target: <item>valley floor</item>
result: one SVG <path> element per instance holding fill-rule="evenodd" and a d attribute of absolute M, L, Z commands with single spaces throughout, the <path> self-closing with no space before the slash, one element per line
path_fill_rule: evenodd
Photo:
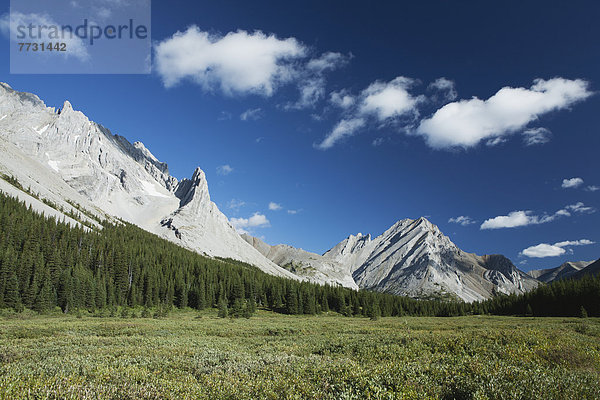
<path fill-rule="evenodd" d="M 200 312 L 178 311 L 163 319 L 134 319 L 58 316 L 0 317 L 0 399 L 48 398 L 187 399 L 205 398 L 210 399 L 365 399 L 600 399 L 600 319 L 491 317 L 483 316 L 448 318 L 383 318 L 377 321 L 331 315 L 309 317 L 280 315 L 261 311 L 250 319 L 219 319 L 215 309 Z"/>

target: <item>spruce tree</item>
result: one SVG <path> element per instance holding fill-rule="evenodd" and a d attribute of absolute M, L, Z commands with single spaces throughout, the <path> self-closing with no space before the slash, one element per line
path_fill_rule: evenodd
<path fill-rule="evenodd" d="M 218 305 L 218 317 L 222 318 L 226 318 L 228 315 L 228 310 L 227 303 L 225 299 L 221 297 L 219 300 Z"/>

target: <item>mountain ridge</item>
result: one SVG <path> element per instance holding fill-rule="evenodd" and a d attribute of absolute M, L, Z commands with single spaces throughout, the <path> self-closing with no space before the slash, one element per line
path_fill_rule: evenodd
<path fill-rule="evenodd" d="M 478 256 L 461 250 L 433 224 L 423 217 L 415 220 L 401 219 L 380 235 L 374 238 L 369 234 L 350 235 L 321 256 L 285 245 L 270 246 L 246 234 L 245 239 L 256 247 L 261 247 L 264 255 L 280 266 L 287 264 L 294 265 L 295 260 L 299 266 L 295 272 L 304 277 L 311 274 L 303 267 L 327 264 L 333 265 L 338 279 L 342 276 L 347 285 L 351 280 L 361 289 L 373 290 L 419 298 L 442 297 L 458 298 L 469 302 L 482 300 L 498 294 L 523 293 L 537 286 L 537 281 L 515 267 L 509 259 L 500 255 Z M 332 279 L 331 268 L 319 271 Z M 307 255 L 313 258 L 306 263 Z"/>
<path fill-rule="evenodd" d="M 399 220 L 379 236 L 352 234 L 321 255 L 284 245 L 270 246 L 258 239 L 239 235 L 229 220 L 211 200 L 206 177 L 201 168 L 196 168 L 191 178 L 178 179 L 170 175 L 167 164 L 158 160 L 142 142 L 133 142 L 92 121 L 66 101 L 61 109 L 49 108 L 34 94 L 17 92 L 4 83 L 0 89 L 0 170 L 10 174 L 49 200 L 68 210 L 74 203 L 101 218 L 120 218 L 184 247 L 209 256 L 231 258 L 246 262 L 274 275 L 359 289 L 367 289 L 415 297 L 448 296 L 471 302 L 485 299 L 500 293 L 521 293 L 537 286 L 537 281 L 519 270 L 504 256 L 480 256 L 462 251 L 432 223 L 425 218 Z"/>
<path fill-rule="evenodd" d="M 204 172 L 198 167 L 191 179 L 178 180 L 169 174 L 167 164 L 161 162 L 140 142 L 130 143 L 125 137 L 112 134 L 110 130 L 90 120 L 81 112 L 74 110 L 70 102 L 66 100 L 60 110 L 48 107 L 34 94 L 17 92 L 5 83 L 0 89 L 0 140 L 0 170 L 13 176 L 49 200 L 62 206 L 75 203 L 102 218 L 120 218 L 187 248 L 210 256 L 227 257 L 250 263 L 269 273 L 293 279 L 297 277 L 264 257 L 244 241 L 210 198 Z M 25 169 L 21 160 L 27 160 Z"/>

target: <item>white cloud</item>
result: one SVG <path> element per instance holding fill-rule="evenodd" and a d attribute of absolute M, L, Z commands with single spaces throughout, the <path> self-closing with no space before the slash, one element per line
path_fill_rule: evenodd
<path fill-rule="evenodd" d="M 560 78 L 555 78 L 548 80 L 537 79 L 530 88 L 520 88 L 504 87 L 486 101 L 476 98 L 449 103 L 436 111 L 430 118 L 422 120 L 415 133 L 424 136 L 427 143 L 430 147 L 438 149 L 456 147 L 468 148 L 476 145 L 483 140 L 514 133 L 523 129 L 529 123 L 537 119 L 542 115 L 550 112 L 567 108 L 577 102 L 585 99 L 593 93 L 588 90 L 588 82 L 581 80 L 571 80 Z"/>
<path fill-rule="evenodd" d="M 286 104 L 283 109 L 292 110 L 297 110 L 315 107 L 319 101 L 325 97 L 326 85 L 325 73 L 341 68 L 346 65 L 351 57 L 335 52 L 327 52 L 316 58 L 310 60 L 302 67 L 298 68 L 297 73 L 298 89 L 300 93 L 300 97 L 296 102 Z"/>
<path fill-rule="evenodd" d="M 319 76 L 320 77 L 314 77 L 303 79 L 301 79 L 298 85 L 298 89 L 300 93 L 300 98 L 294 103 L 289 103 L 283 107 L 288 110 L 294 109 L 297 110 L 313 107 L 324 97 L 326 82 L 324 78 Z"/>
<path fill-rule="evenodd" d="M 454 223 L 459 224 L 463 226 L 468 226 L 468 225 L 476 223 L 476 221 L 475 221 L 468 216 L 459 216 L 454 218 L 451 218 L 447 221 L 450 223 Z"/>
<path fill-rule="evenodd" d="M 250 93 L 271 96 L 278 86 L 293 79 L 294 73 L 294 61 L 305 56 L 306 48 L 294 38 L 280 39 L 273 35 L 268 35 L 260 31 L 250 33 L 243 30 L 231 32 L 224 36 L 212 35 L 201 30 L 196 26 L 192 26 L 184 32 L 179 32 L 155 45 L 156 69 L 166 87 L 171 87 L 188 78 L 208 90 L 219 89 L 229 95 Z"/>
<path fill-rule="evenodd" d="M 422 96 L 414 97 L 407 90 L 416 83 L 413 79 L 400 76 L 389 82 L 375 82 L 363 91 L 361 95 L 362 99 L 359 112 L 364 115 L 373 115 L 381 122 L 391 118 L 409 115 L 418 116 L 417 105 L 425 98 Z"/>
<path fill-rule="evenodd" d="M 351 119 L 344 119 L 339 122 L 320 144 L 315 145 L 315 147 L 321 150 L 326 150 L 334 146 L 338 142 L 346 137 L 353 136 L 359 129 L 363 128 L 366 124 L 366 120 L 362 118 L 353 118 Z"/>
<path fill-rule="evenodd" d="M 584 206 L 586 205 L 582 202 L 578 202 L 578 203 L 564 207 L 568 210 L 578 213 L 594 213 L 596 210 L 592 207 Z"/>
<path fill-rule="evenodd" d="M 246 203 L 244 201 L 237 199 L 232 199 L 227 203 L 227 207 L 237 212 L 241 207 L 245 206 Z"/>
<path fill-rule="evenodd" d="M 590 240 L 586 239 L 580 239 L 582 240 L 570 241 L 566 241 L 555 243 L 555 246 L 561 247 L 572 246 L 576 246 L 589 245 L 594 244 L 594 242 Z"/>
<path fill-rule="evenodd" d="M 548 129 L 540 127 L 536 128 L 528 129 L 523 132 L 523 140 L 525 145 L 528 146 L 539 145 L 544 144 L 550 141 L 552 134 Z"/>
<path fill-rule="evenodd" d="M 580 213 L 593 213 L 596 211 L 594 208 L 585 206 L 582 202 L 575 203 L 577 204 L 568 205 L 552 214 L 533 215 L 531 211 L 514 211 L 505 216 L 498 216 L 484 221 L 479 229 L 493 229 L 510 228 L 548 223 L 553 221 L 561 217 L 571 217 L 571 212 Z"/>
<path fill-rule="evenodd" d="M 528 247 L 521 252 L 521 254 L 531 258 L 539 258 L 552 257 L 559 256 L 566 253 L 565 247 L 574 246 L 590 245 L 595 243 L 593 241 L 586 239 L 580 239 L 582 240 L 570 241 L 566 241 L 560 242 L 553 244 L 542 243 L 535 246 Z"/>
<path fill-rule="evenodd" d="M 484 221 L 479 229 L 490 229 L 511 228 L 515 227 L 524 226 L 536 223 L 537 217 L 530 215 L 531 211 L 514 211 L 505 216 L 498 216 Z"/>
<path fill-rule="evenodd" d="M 308 62 L 306 66 L 308 70 L 314 71 L 320 73 L 328 71 L 332 71 L 340 68 L 344 66 L 350 61 L 351 55 L 347 56 L 340 53 L 334 52 L 326 52 L 318 58 L 312 59 Z"/>
<path fill-rule="evenodd" d="M 563 179 L 561 187 L 564 188 L 576 188 L 580 186 L 584 183 L 583 179 L 578 177 L 574 177 L 574 178 L 567 179 Z"/>
<path fill-rule="evenodd" d="M 504 143 L 508 140 L 506 138 L 502 137 L 494 137 L 496 138 L 492 138 L 486 141 L 486 146 L 491 147 L 493 147 Z"/>
<path fill-rule="evenodd" d="M 262 118 L 263 114 L 263 112 L 261 108 L 256 108 L 252 109 L 249 109 L 244 112 L 239 116 L 242 121 L 255 120 Z"/>
<path fill-rule="evenodd" d="M 458 95 L 455 86 L 454 82 L 444 77 L 440 77 L 429 85 L 427 89 L 438 92 L 443 96 L 442 100 L 448 101 L 452 101 L 456 99 Z M 439 95 L 434 95 L 434 100 L 438 100 Z"/>
<path fill-rule="evenodd" d="M 292 209 L 288 210 L 287 211 L 288 214 L 293 215 L 297 214 L 302 210 L 290 210 Z"/>
<path fill-rule="evenodd" d="M 590 186 L 587 186 L 585 190 L 587 191 L 594 192 L 600 190 L 600 186 L 592 185 L 588 185 Z"/>
<path fill-rule="evenodd" d="M 261 228 L 270 226 L 270 222 L 265 215 L 255 212 L 251 217 L 247 218 L 231 218 L 231 223 L 238 232 L 239 233 L 248 233 L 247 229 L 257 228 Z"/>
<path fill-rule="evenodd" d="M 563 248 L 556 246 L 544 243 L 532 246 L 523 250 L 522 254 L 528 257 L 534 257 L 539 258 L 559 256 L 567 252 Z"/>
<path fill-rule="evenodd" d="M 330 102 L 334 105 L 338 107 L 343 109 L 347 109 L 354 105 L 356 101 L 356 98 L 350 94 L 347 90 L 343 90 L 330 93 Z"/>
<path fill-rule="evenodd" d="M 329 149 L 342 139 L 356 134 L 358 130 L 366 126 L 369 118 L 373 118 L 380 123 L 394 122 L 401 118 L 409 118 L 413 121 L 418 115 L 418 105 L 424 101 L 424 96 L 412 96 L 407 89 L 416 84 L 415 80 L 400 76 L 389 82 L 376 81 L 363 90 L 357 98 L 350 95 L 347 91 L 333 92 L 330 96 L 330 102 L 346 111 L 346 116 L 341 120 L 337 124 L 321 143 L 315 147 L 322 150 Z"/>
<path fill-rule="evenodd" d="M 217 167 L 216 171 L 218 175 L 227 175 L 233 172 L 234 170 L 234 168 L 227 164 Z"/>
<path fill-rule="evenodd" d="M 16 38 L 18 34 L 16 30 L 18 26 L 29 26 L 30 24 L 34 26 L 59 27 L 63 25 L 54 21 L 50 16 L 41 14 L 33 13 L 26 14 L 18 12 L 13 12 L 9 14 L 3 14 L 0 18 L 0 32 L 9 37 Z M 66 43 L 67 51 L 58 53 L 66 58 L 73 57 L 83 62 L 90 60 L 90 55 L 83 40 L 76 36 L 71 34 L 67 31 L 61 29 L 58 33 L 60 36 L 60 41 Z M 53 42 L 57 40 L 54 36 L 55 32 L 51 29 L 43 29 L 41 32 L 41 37 L 36 40 L 40 42 Z M 33 40 L 29 37 L 29 41 Z M 19 40 L 24 42 L 24 39 Z"/>
<path fill-rule="evenodd" d="M 274 202 L 270 202 L 268 206 L 269 210 L 276 211 L 281 210 L 282 208 L 281 204 L 276 203 Z"/>

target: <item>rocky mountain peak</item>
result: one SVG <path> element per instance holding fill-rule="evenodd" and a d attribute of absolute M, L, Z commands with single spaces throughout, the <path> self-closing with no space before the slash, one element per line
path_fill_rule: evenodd
<path fill-rule="evenodd" d="M 62 110 L 61 113 L 64 112 L 74 111 L 71 103 L 67 100 L 65 100 L 63 104 Z"/>
<path fill-rule="evenodd" d="M 183 179 L 177 186 L 174 195 L 180 199 L 180 208 L 194 203 L 197 209 L 201 204 L 210 202 L 210 196 L 208 188 L 208 185 L 204 171 L 199 167 L 197 167 L 194 172 L 191 179 Z"/>
<path fill-rule="evenodd" d="M 226 217 L 210 199 L 205 174 L 200 168 L 196 169 L 191 179 L 178 180 L 169 175 L 167 165 L 161 162 L 140 142 L 132 144 L 123 136 L 114 135 L 105 127 L 89 120 L 82 112 L 74 110 L 70 102 L 66 100 L 59 114 L 47 106 L 35 95 L 15 91 L 3 83 L 0 93 L 0 168 L 56 204 L 69 206 L 74 203 L 92 213 L 128 221 L 191 250 L 213 256 L 232 258 L 252 264 L 269 273 L 294 279 L 298 277 L 272 263 L 241 238 Z"/>

